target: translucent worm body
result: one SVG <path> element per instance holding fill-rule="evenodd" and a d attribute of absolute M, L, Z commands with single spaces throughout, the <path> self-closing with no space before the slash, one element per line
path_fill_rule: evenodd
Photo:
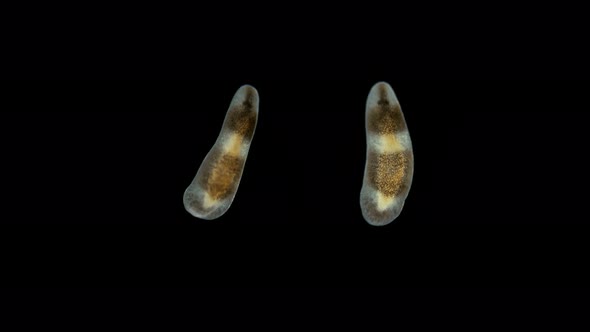
<path fill-rule="evenodd" d="M 253 86 L 245 85 L 238 89 L 232 100 L 228 110 L 220 133 L 215 143 L 203 161 L 194 179 L 185 191 L 183 199 L 186 210 L 195 217 L 208 220 L 216 219 L 225 213 L 229 208 L 236 194 L 242 175 L 245 163 L 254 134 L 257 122 L 259 99 L 257 91 Z"/>
<path fill-rule="evenodd" d="M 380 82 L 373 86 L 368 97 L 366 107 L 366 128 L 367 152 L 365 169 L 360 198 L 361 209 L 364 218 L 369 224 L 377 226 L 387 225 L 397 218 L 401 212 L 412 182 L 414 163 L 413 151 L 410 137 L 400 105 L 394 92 L 390 85 L 384 82 Z"/>

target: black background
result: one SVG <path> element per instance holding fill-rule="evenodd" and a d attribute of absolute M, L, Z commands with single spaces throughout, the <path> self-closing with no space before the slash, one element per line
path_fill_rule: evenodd
<path fill-rule="evenodd" d="M 305 287 L 403 287 L 456 286 L 573 287 L 586 286 L 588 219 L 583 215 L 585 203 L 586 101 L 587 82 L 522 80 L 395 80 L 395 75 L 358 76 L 353 79 L 310 79 L 272 80 L 250 75 L 235 76 L 228 80 L 146 81 L 46 81 L 5 83 L 2 95 L 3 207 L 1 227 L 7 286 L 167 287 Z M 379 79 L 390 82 L 402 105 L 414 145 L 415 171 L 413 186 L 402 214 L 394 224 L 373 228 L 363 220 L 358 202 L 365 160 L 364 104 L 369 90 Z M 237 88 L 245 83 L 254 85 L 260 93 L 259 122 L 237 195 L 229 211 L 216 221 L 203 221 L 190 216 L 182 206 L 182 195 L 217 136 L 230 101 Z"/>
<path fill-rule="evenodd" d="M 581 291 L 537 289 L 587 286 L 588 243 L 586 138 L 588 81 L 563 81 L 588 78 L 584 11 L 571 6 L 484 6 L 422 5 L 414 14 L 400 4 L 362 6 L 285 4 L 257 6 L 254 2 L 223 4 L 217 11 L 213 3 L 187 3 L 184 7 L 144 6 L 34 6 L 10 11 L 3 24 L 1 79 L 40 79 L 44 81 L 3 81 L 0 86 L 0 191 L 0 287 L 77 287 L 71 290 L 0 292 L 7 309 L 1 318 L 16 318 L 18 325 L 51 323 L 97 325 L 111 318 L 152 325 L 160 320 L 167 329 L 183 316 L 191 317 L 191 327 L 212 318 L 216 325 L 279 321 L 281 327 L 315 318 L 365 329 L 371 323 L 392 325 L 410 315 L 413 327 L 419 324 L 487 325 L 509 319 L 563 326 L 588 309 Z M 382 79 L 391 83 L 400 99 L 414 143 L 416 162 L 414 184 L 399 222 L 379 229 L 363 222 L 358 204 L 364 158 L 363 104 L 371 86 Z M 260 121 L 236 200 L 226 215 L 210 223 L 195 219 L 183 210 L 181 196 L 218 133 L 231 96 L 241 84 L 253 84 L 261 94 Z M 488 291 L 416 291 L 424 287 L 493 287 Z M 372 287 L 357 292 L 339 287 Z M 174 313 L 169 319 L 163 313 L 168 306 Z M 257 287 L 241 293 L 235 287 Z M 530 291 L 517 291 L 511 287 L 531 287 Z M 153 288 L 184 288 L 159 292 Z M 78 287 L 101 288 L 86 292 Z"/>

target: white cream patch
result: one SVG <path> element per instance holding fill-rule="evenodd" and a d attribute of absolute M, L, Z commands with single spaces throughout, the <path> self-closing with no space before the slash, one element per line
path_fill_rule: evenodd
<path fill-rule="evenodd" d="M 382 212 L 388 209 L 394 205 L 396 201 L 394 196 L 387 196 L 383 194 L 379 191 L 376 191 L 376 206 L 378 211 Z"/>
<path fill-rule="evenodd" d="M 369 138 L 369 143 L 373 149 L 377 152 L 381 154 L 391 154 L 411 149 L 411 145 L 409 135 L 407 132 L 403 132 L 395 134 L 373 135 Z"/>
<path fill-rule="evenodd" d="M 203 196 L 203 208 L 208 209 L 209 209 L 217 205 L 218 204 L 218 200 L 215 199 L 210 196 L 208 192 L 205 192 Z"/>
<path fill-rule="evenodd" d="M 392 134 L 387 134 L 385 135 L 380 135 L 378 140 L 377 149 L 381 154 L 390 154 L 402 151 L 405 149 L 400 143 L 396 136 Z"/>
<path fill-rule="evenodd" d="M 226 154 L 233 156 L 238 156 L 243 155 L 243 138 L 241 135 L 234 133 L 230 133 L 232 134 L 228 134 L 227 138 L 223 141 L 223 152 Z"/>

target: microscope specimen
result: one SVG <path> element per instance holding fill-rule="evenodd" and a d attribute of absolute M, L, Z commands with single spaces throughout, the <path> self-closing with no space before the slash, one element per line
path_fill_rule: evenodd
<path fill-rule="evenodd" d="M 194 179 L 185 191 L 183 199 L 185 209 L 193 216 L 207 220 L 213 220 L 223 215 L 230 207 L 236 194 L 242 175 L 247 156 L 257 123 L 258 116 L 259 98 L 257 90 L 253 86 L 245 85 L 238 89 L 232 100 L 228 110 L 220 133 L 215 143 L 203 161 Z"/>
<path fill-rule="evenodd" d="M 389 224 L 399 216 L 411 186 L 413 175 L 414 161 L 412 145 L 406 122 L 396 95 L 390 85 L 384 82 L 379 82 L 372 87 L 367 100 L 365 117 L 366 125 L 367 154 L 363 182 L 360 197 L 360 203 L 363 216 L 368 223 L 375 226 L 383 226 Z"/>

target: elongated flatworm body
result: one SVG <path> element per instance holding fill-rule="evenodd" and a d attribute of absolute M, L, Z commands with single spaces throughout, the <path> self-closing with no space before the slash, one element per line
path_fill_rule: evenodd
<path fill-rule="evenodd" d="M 242 175 L 245 163 L 254 134 L 257 122 L 259 99 L 257 91 L 253 86 L 245 85 L 238 89 L 232 100 L 228 110 L 220 133 L 215 143 L 203 161 L 194 179 L 185 191 L 183 199 L 186 210 L 195 217 L 208 220 L 216 219 L 225 213 L 229 208 L 236 194 Z"/>
<path fill-rule="evenodd" d="M 368 97 L 366 107 L 366 128 L 367 150 L 366 162 L 360 201 L 363 216 L 369 224 L 377 226 L 387 225 L 397 218 L 401 212 L 412 182 L 414 162 L 413 151 L 409 132 L 400 105 L 392 88 L 388 83 L 380 82 L 373 86 Z"/>

